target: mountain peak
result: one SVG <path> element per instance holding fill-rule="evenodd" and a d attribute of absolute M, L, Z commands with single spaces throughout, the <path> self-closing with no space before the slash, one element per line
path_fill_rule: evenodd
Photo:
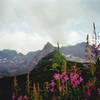
<path fill-rule="evenodd" d="M 43 49 L 54 49 L 54 46 L 49 42 L 47 42 L 47 43 L 44 47 Z"/>

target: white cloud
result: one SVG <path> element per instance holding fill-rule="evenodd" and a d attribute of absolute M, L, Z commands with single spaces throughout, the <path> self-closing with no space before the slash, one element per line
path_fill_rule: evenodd
<path fill-rule="evenodd" d="M 42 49 L 44 44 L 49 41 L 52 43 L 51 38 L 47 36 L 42 36 L 44 37 L 41 36 L 37 33 L 31 34 L 27 34 L 24 32 L 17 32 L 13 34 L 8 33 L 10 34 L 6 34 L 6 35 L 1 37 L 0 40 L 0 49 L 3 49 L 4 48 L 18 50 L 16 51 L 22 52 L 26 54 L 28 51 L 32 51 Z"/>
<path fill-rule="evenodd" d="M 100 5 L 99 7 L 100 1 L 98 0 L 51 0 L 0 0 L 0 47 L 1 49 L 6 48 L 14 49 L 18 50 L 22 52 L 26 52 L 32 50 L 40 49 L 47 41 L 51 41 L 54 44 L 59 41 L 61 45 L 73 44 L 84 40 L 86 35 L 83 36 L 83 33 L 93 33 L 92 30 L 92 22 L 95 21 L 97 25 L 98 26 L 99 26 L 100 20 L 100 12 L 99 14 Z M 82 31 L 80 34 L 79 30 L 75 29 L 77 30 L 72 29 L 71 27 L 73 24 L 77 26 L 75 27 L 78 27 L 78 25 L 83 25 L 83 28 L 80 30 Z M 69 30 L 67 31 L 65 33 L 65 30 Z M 70 26 L 70 30 L 69 29 Z"/>
<path fill-rule="evenodd" d="M 74 31 L 67 32 L 70 34 L 66 35 L 66 40 L 64 44 L 62 45 L 75 45 L 77 43 L 85 41 L 85 38 L 86 34 L 84 34 L 84 37 L 80 32 L 76 31 L 72 30 Z"/>

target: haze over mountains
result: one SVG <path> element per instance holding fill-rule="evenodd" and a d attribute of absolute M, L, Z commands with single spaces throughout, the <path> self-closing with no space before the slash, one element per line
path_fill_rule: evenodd
<path fill-rule="evenodd" d="M 38 50 L 34 52 L 32 52 L 32 51 L 28 53 L 25 55 L 21 53 L 18 53 L 14 50 L 7 50 L 7 49 L 0 51 L 0 74 L 7 75 L 22 74 L 26 73 L 32 70 L 38 63 L 41 59 L 50 53 L 56 50 L 57 50 L 57 48 L 53 46 L 53 45 L 48 42 L 44 47 L 42 50 Z M 72 58 L 70 59 L 77 57 L 75 58 L 84 59 L 85 57 L 85 51 L 86 43 L 84 42 L 77 44 L 73 46 L 71 46 L 61 47 L 61 51 L 62 53 L 65 57 L 69 57 L 68 59 L 70 60 L 69 58 Z"/>

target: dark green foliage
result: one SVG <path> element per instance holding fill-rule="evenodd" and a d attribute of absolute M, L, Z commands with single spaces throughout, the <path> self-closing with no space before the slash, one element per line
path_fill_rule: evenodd
<path fill-rule="evenodd" d="M 53 52 L 49 54 L 40 61 L 39 62 L 36 66 L 31 72 L 31 78 L 33 81 L 40 82 L 50 81 L 52 79 L 53 75 L 55 72 L 52 68 L 52 65 L 54 61 L 56 55 L 56 51 Z"/>

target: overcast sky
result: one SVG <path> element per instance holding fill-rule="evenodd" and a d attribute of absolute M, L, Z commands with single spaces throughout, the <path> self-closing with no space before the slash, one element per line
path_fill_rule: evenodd
<path fill-rule="evenodd" d="M 85 41 L 87 33 L 93 35 L 93 31 L 92 24 L 94 22 L 96 23 L 97 31 L 98 32 L 100 32 L 100 6 L 100 0 L 0 0 L 0 50 L 5 49 L 11 49 L 16 50 L 20 52 L 26 53 L 30 51 L 34 51 L 40 49 L 42 49 L 44 45 L 48 41 L 54 45 L 58 42 L 59 42 L 61 46 L 64 45 L 68 45 L 72 44 L 72 45 L 80 42 Z"/>

